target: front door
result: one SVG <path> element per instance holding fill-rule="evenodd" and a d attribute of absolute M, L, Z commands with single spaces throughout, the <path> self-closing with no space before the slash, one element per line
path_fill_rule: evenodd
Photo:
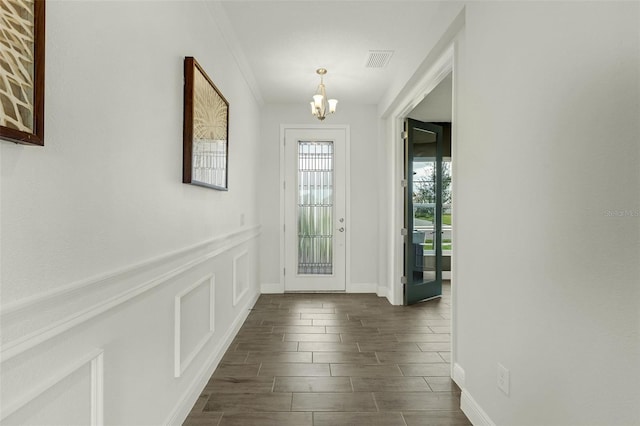
<path fill-rule="evenodd" d="M 405 198 L 405 246 L 404 255 L 405 259 L 404 276 L 406 281 L 404 293 L 404 303 L 408 305 L 423 300 L 442 296 L 442 246 L 441 241 L 442 231 L 442 167 L 443 145 L 443 127 L 430 123 L 426 123 L 408 118 L 405 123 L 405 179 L 406 183 Z"/>
<path fill-rule="evenodd" d="M 284 140 L 285 174 L 284 191 L 285 195 L 284 234 L 285 256 L 284 285 L 286 291 L 344 291 L 346 287 L 346 234 L 348 227 L 346 220 L 346 158 L 346 128 L 308 129 L 285 129 Z"/>

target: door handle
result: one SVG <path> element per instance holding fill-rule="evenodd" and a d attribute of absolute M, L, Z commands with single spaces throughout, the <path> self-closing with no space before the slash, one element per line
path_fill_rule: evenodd
<path fill-rule="evenodd" d="M 344 232 L 345 228 L 344 227 L 340 227 L 338 230 L 338 231 L 343 232 Z"/>

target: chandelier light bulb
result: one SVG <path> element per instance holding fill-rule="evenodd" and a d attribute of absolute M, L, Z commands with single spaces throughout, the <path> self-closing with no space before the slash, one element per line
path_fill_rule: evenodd
<path fill-rule="evenodd" d="M 329 108 L 329 112 L 331 113 L 335 113 L 338 101 L 337 99 L 329 99 L 328 102 Z"/>

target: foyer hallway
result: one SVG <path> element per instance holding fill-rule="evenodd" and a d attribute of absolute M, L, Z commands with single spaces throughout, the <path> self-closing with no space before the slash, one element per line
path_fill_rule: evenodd
<path fill-rule="evenodd" d="M 460 409 L 460 391 L 450 378 L 450 284 L 445 282 L 443 299 L 425 302 L 409 307 L 393 306 L 385 299 L 372 294 L 302 294 L 262 295 L 259 299 L 190 413 L 184 425 L 252 426 L 361 425 L 374 426 L 471 425 Z"/>

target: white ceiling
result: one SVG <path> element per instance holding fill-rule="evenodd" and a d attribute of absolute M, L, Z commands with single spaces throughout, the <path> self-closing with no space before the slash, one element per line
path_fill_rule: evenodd
<path fill-rule="evenodd" d="M 410 76 L 426 56 L 424 41 L 428 39 L 430 22 L 441 2 L 423 1 L 270 1 L 228 1 L 220 3 L 233 34 L 254 76 L 260 96 L 266 103 L 308 103 L 320 80 L 314 71 L 321 66 L 328 69 L 325 82 L 328 98 L 336 97 L 341 104 L 377 104 L 388 89 L 399 76 Z M 370 50 L 393 50 L 394 54 L 385 69 L 365 68 Z"/>

